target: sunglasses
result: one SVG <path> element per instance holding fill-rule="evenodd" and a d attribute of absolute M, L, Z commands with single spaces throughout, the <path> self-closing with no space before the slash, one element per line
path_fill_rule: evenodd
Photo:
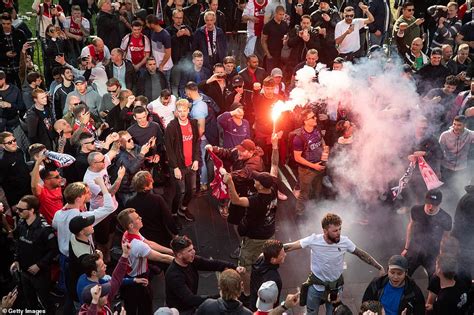
<path fill-rule="evenodd" d="M 406 9 L 406 11 L 411 12 L 415 11 L 415 9 Z"/>
<path fill-rule="evenodd" d="M 114 89 L 116 90 L 111 91 L 113 90 L 107 90 L 107 92 L 111 94 L 112 93 L 116 93 L 118 89 Z"/>
<path fill-rule="evenodd" d="M 85 142 L 83 143 L 85 144 L 94 144 L 95 142 L 95 140 L 91 140 L 93 141 Z"/>
<path fill-rule="evenodd" d="M 26 208 L 21 208 L 17 206 L 16 209 L 16 211 L 21 212 L 31 210 Z"/>
<path fill-rule="evenodd" d="M 17 140 L 15 139 L 11 139 L 13 140 L 8 141 L 2 144 L 12 145 L 12 144 L 17 142 Z"/>
<path fill-rule="evenodd" d="M 345 15 L 345 18 L 354 18 L 354 15 Z"/>

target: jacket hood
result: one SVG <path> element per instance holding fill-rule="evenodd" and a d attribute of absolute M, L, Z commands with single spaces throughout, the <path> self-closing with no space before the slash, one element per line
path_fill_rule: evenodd
<path fill-rule="evenodd" d="M 218 307 L 221 315 L 222 314 L 233 314 L 238 312 L 243 308 L 243 304 L 240 301 L 236 300 L 225 300 L 221 298 L 220 298 L 216 301 L 218 301 Z"/>
<path fill-rule="evenodd" d="M 465 186 L 465 191 L 468 193 L 474 193 L 474 182 L 470 185 Z"/>
<path fill-rule="evenodd" d="M 262 256 L 260 257 L 259 257 L 252 267 L 252 269 L 258 273 L 262 273 L 261 274 L 268 272 L 270 270 L 275 270 L 279 268 L 279 265 L 277 265 L 266 262 L 263 256 Z"/>

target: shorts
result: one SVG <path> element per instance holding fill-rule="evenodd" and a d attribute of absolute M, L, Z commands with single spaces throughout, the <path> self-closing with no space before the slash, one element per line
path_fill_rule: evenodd
<path fill-rule="evenodd" d="M 267 239 L 253 239 L 246 237 L 242 237 L 241 248 L 239 260 L 239 266 L 245 267 L 247 270 L 251 270 L 252 265 L 256 262 L 257 259 L 262 253 L 263 246 Z M 274 238 L 272 236 L 270 239 Z"/>

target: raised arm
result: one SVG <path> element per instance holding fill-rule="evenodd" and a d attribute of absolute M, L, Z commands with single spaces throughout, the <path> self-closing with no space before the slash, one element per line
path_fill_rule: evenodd
<path fill-rule="evenodd" d="M 249 201 L 247 197 L 240 197 L 236 191 L 232 178 L 233 177 L 229 174 L 227 172 L 224 176 L 224 181 L 228 186 L 231 202 L 233 204 L 244 207 L 248 207 L 249 205 Z"/>
<path fill-rule="evenodd" d="M 360 259 L 363 261 L 379 270 L 382 275 L 383 273 L 384 275 L 385 271 L 382 265 L 375 260 L 371 255 L 361 249 L 356 247 L 356 248 L 352 254 L 356 255 Z"/>

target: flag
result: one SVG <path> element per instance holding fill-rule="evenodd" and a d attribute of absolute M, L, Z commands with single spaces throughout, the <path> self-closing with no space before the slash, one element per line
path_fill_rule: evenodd
<path fill-rule="evenodd" d="M 75 162 L 75 158 L 72 156 L 68 154 L 45 150 L 43 154 L 50 160 L 54 162 L 55 166 L 59 168 L 63 168 L 69 166 L 73 163 Z"/>
<path fill-rule="evenodd" d="M 393 200 L 395 200 L 400 194 L 406 186 L 410 180 L 416 165 L 416 163 L 414 162 L 410 162 L 410 164 L 407 169 L 403 176 L 400 178 L 398 186 L 391 188 L 391 189 Z"/>
<path fill-rule="evenodd" d="M 428 190 L 434 189 L 438 188 L 444 184 L 440 181 L 435 173 L 430 166 L 425 160 L 423 157 L 418 157 L 418 164 L 420 172 L 426 185 Z"/>
<path fill-rule="evenodd" d="M 226 184 L 225 184 L 223 180 L 223 176 L 220 171 L 221 168 L 223 168 L 223 162 L 210 150 L 208 150 L 209 157 L 212 159 L 214 166 L 214 180 L 210 183 L 211 191 L 212 189 L 212 194 L 216 199 L 220 200 L 224 199 L 228 199 L 230 198 L 228 188 Z"/>

